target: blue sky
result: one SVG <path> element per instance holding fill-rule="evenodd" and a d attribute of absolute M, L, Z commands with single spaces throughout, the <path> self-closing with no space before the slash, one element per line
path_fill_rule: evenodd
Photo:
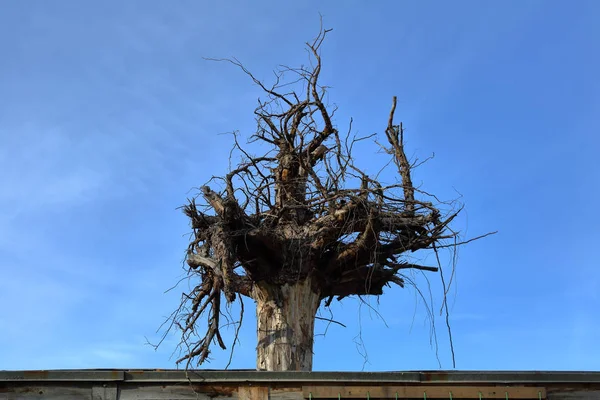
<path fill-rule="evenodd" d="M 0 369 L 77 368 L 173 368 L 176 337 L 170 337 L 157 352 L 145 344 L 145 336 L 155 342 L 161 321 L 177 304 L 182 288 L 163 294 L 183 276 L 182 263 L 189 230 L 186 219 L 176 208 L 211 175 L 226 172 L 231 140 L 224 132 L 251 133 L 257 90 L 236 68 L 205 61 L 201 57 L 237 57 L 261 79 L 269 80 L 277 64 L 298 65 L 306 61 L 303 43 L 316 35 L 320 11 L 326 26 L 334 29 L 323 48 L 324 69 L 322 82 L 332 87 L 329 100 L 339 106 L 336 123 L 345 127 L 352 116 L 356 133 L 383 132 L 392 95 L 398 95 L 397 117 L 405 123 L 409 155 L 424 158 L 435 151 L 435 158 L 415 172 L 415 181 L 440 197 L 453 200 L 460 193 L 467 210 L 454 226 L 469 237 L 498 229 L 498 234 L 460 249 L 455 290 L 450 291 L 451 318 L 458 369 L 547 369 L 600 370 L 600 273 L 593 249 L 600 240 L 595 199 L 599 196 L 600 60 L 600 2 L 584 1 L 331 2 L 262 2 L 21 0 L 3 2 L 0 23 Z M 394 288 L 370 304 L 385 317 L 386 323 L 352 298 L 334 306 L 335 317 L 348 327 L 330 326 L 326 336 L 316 338 L 315 370 L 410 370 L 439 368 L 425 310 L 411 289 Z M 247 299 L 245 322 L 232 368 L 254 368 L 255 326 L 252 303 Z M 443 321 L 435 311 L 441 367 L 452 367 Z M 230 354 L 216 350 L 208 368 L 223 368 Z M 369 353 L 366 365 L 355 343 L 360 334 Z M 431 276 L 436 311 L 440 303 L 438 278 Z M 370 154 L 361 154 L 369 169 Z"/>

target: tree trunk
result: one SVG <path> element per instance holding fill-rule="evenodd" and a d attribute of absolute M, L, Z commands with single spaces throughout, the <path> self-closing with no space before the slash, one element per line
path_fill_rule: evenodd
<path fill-rule="evenodd" d="M 286 284 L 282 286 L 268 285 L 261 282 L 255 286 L 253 296 L 257 304 L 258 343 L 257 350 L 257 369 L 268 371 L 312 371 L 314 327 L 315 315 L 320 303 L 320 295 L 313 291 L 310 278 L 290 285 Z"/>

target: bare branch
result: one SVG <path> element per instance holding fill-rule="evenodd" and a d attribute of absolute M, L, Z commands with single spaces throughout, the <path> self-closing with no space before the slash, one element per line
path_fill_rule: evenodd
<path fill-rule="evenodd" d="M 381 295 L 386 287 L 413 284 L 401 273 L 408 269 L 424 272 L 441 272 L 441 268 L 421 265 L 407 261 L 410 253 L 458 246 L 494 233 L 459 242 L 457 233 L 449 227 L 463 208 L 459 204 L 441 202 L 436 197 L 413 185 L 411 171 L 419 165 L 416 161 L 411 164 L 406 156 L 403 124 L 394 122 L 398 98 L 393 97 L 385 131 L 385 149 L 390 161 L 374 176 L 355 164 L 353 152 L 356 144 L 368 140 L 378 145 L 376 134 L 360 137 L 352 134 L 352 119 L 346 134 L 340 134 L 334 124 L 335 105 L 327 104 L 328 88 L 320 83 L 322 68 L 321 49 L 329 30 L 321 28 L 317 37 L 306 45 L 310 65 L 297 68 L 281 66 L 275 71 L 273 85 L 264 84 L 237 59 L 206 59 L 231 64 L 243 71 L 263 92 L 254 111 L 256 126 L 247 145 L 242 145 L 234 132 L 229 172 L 211 179 L 211 187 L 202 185 L 198 198 L 189 199 L 183 210 L 190 221 L 193 232 L 187 251 L 188 276 L 197 284 L 182 296 L 180 307 L 171 317 L 169 327 L 180 328 L 183 356 L 177 361 L 203 363 L 209 356 L 212 342 L 226 348 L 221 335 L 221 306 L 226 307 L 242 296 L 250 297 L 274 315 L 284 315 L 286 301 L 280 297 L 290 288 L 302 286 L 304 295 L 315 299 L 311 306 L 318 307 L 321 300 L 327 306 L 348 296 Z M 378 176 L 392 164 L 396 166 L 397 181 L 384 184 Z M 312 349 L 312 339 L 301 344 L 307 355 Z M 199 320 L 206 321 L 206 329 L 198 333 Z M 313 324 L 316 309 L 307 311 Z M 265 337 L 263 343 L 277 341 L 272 337 Z M 312 325 L 307 325 L 298 330 L 310 330 Z"/>

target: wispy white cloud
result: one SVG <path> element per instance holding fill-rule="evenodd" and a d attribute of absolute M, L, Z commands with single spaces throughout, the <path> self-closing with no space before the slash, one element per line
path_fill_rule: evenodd
<path fill-rule="evenodd" d="M 86 154 L 77 154 L 84 149 L 71 141 L 63 132 L 47 130 L 43 127 L 30 127 L 34 132 L 16 131 L 11 139 L 7 132 L 0 132 L 4 144 L 0 158 L 0 168 L 3 172 L 2 181 L 3 185 L 0 189 L 0 204 L 6 209 L 14 213 L 15 209 L 21 211 L 39 212 L 47 207 L 66 206 L 88 200 L 95 195 L 94 191 L 106 182 L 107 176 L 106 171 L 99 170 L 92 165 L 81 165 Z"/>

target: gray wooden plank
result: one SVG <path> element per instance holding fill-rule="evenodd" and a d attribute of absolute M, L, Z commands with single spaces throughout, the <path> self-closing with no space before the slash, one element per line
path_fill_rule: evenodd
<path fill-rule="evenodd" d="M 399 381 L 404 382 L 420 382 L 420 376 L 418 372 L 369 373 L 357 372 L 303 372 L 287 371 L 281 372 L 241 370 L 214 371 L 210 370 L 163 370 L 159 371 L 147 370 L 138 370 L 125 371 L 125 380 L 135 382 L 139 381 L 150 382 L 185 382 L 189 380 L 196 382 L 231 383 L 252 382 L 326 382 L 344 380 L 344 381 L 379 382 Z"/>
<path fill-rule="evenodd" d="M 196 370 L 192 371 L 174 370 L 38 370 L 36 371 L 0 371 L 0 381 L 135 381 L 158 382 L 187 382 L 189 377 L 192 381 L 232 383 L 239 382 L 290 382 L 323 383 L 343 381 L 345 383 L 448 383 L 452 382 L 487 383 L 600 383 L 600 372 L 572 371 L 409 371 L 387 372 L 266 372 L 250 370 Z"/>
<path fill-rule="evenodd" d="M 124 371 L 120 370 L 27 370 L 23 371 L 0 371 L 0 381 L 67 381 L 71 382 L 76 381 L 119 381 L 124 379 Z"/>
<path fill-rule="evenodd" d="M 118 390 L 117 383 L 105 383 L 107 384 L 97 385 L 92 387 L 92 400 L 118 400 Z"/>
<path fill-rule="evenodd" d="M 0 400 L 92 400 L 92 392 L 91 388 L 47 385 L 40 386 L 32 385 L 17 386 L 9 387 L 0 392 Z"/>
<path fill-rule="evenodd" d="M 228 400 L 237 399 L 237 394 L 225 395 L 217 395 L 213 392 L 209 391 L 202 387 L 186 383 L 175 385 L 170 384 L 166 385 L 124 385 L 120 388 L 118 400 L 182 400 L 186 399 L 209 400 Z"/>
<path fill-rule="evenodd" d="M 546 395 L 548 400 L 600 400 L 600 390 L 578 390 L 568 391 L 563 391 L 550 392 Z"/>

